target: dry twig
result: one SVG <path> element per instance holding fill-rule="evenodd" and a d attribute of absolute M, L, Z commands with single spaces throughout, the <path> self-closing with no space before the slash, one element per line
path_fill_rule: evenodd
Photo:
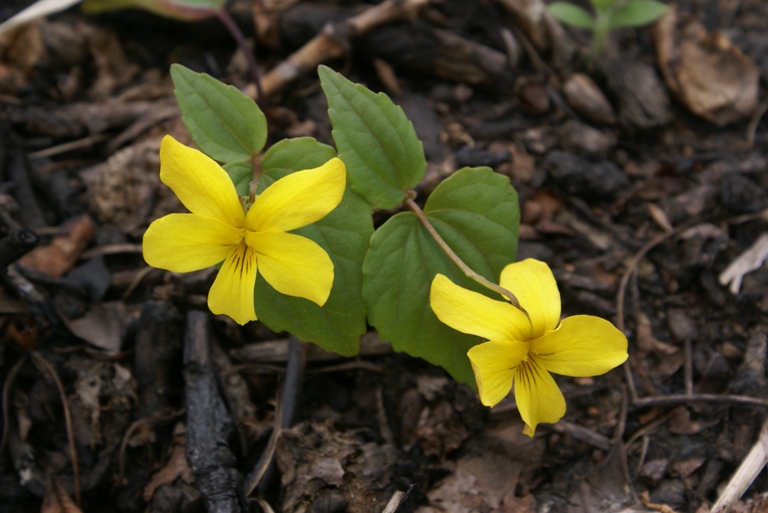
<path fill-rule="evenodd" d="M 387 0 L 359 14 L 339 23 L 328 23 L 319 34 L 277 66 L 264 75 L 261 81 L 263 95 L 268 96 L 309 71 L 314 69 L 321 63 L 344 56 L 348 52 L 350 38 L 361 35 L 380 25 L 401 19 L 415 16 L 421 8 L 428 4 L 429 0 Z M 255 87 L 248 87 L 247 92 L 253 98 L 259 97 Z"/>
<path fill-rule="evenodd" d="M 81 504 L 79 469 L 78 457 L 75 446 L 74 437 L 74 433 L 69 405 L 64 387 L 54 367 L 48 361 L 35 351 L 30 354 L 50 375 L 54 381 L 57 387 L 63 407 L 71 462 L 73 470 L 74 489 L 75 501 L 77 505 Z"/>
<path fill-rule="evenodd" d="M 741 497 L 757 476 L 768 463 L 768 420 L 763 425 L 758 439 L 729 482 L 712 508 L 712 513 L 725 513 L 730 510 L 733 505 Z"/>

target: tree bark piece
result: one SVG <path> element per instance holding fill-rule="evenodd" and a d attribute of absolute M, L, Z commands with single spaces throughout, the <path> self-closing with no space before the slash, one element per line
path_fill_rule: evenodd
<path fill-rule="evenodd" d="M 186 456 L 196 480 L 196 486 L 205 500 L 210 513 L 239 513 L 241 509 L 237 491 L 238 481 L 235 458 L 229 447 L 229 440 L 234 431 L 234 426 L 224 403 L 218 392 L 209 349 L 208 315 L 199 311 L 192 311 L 187 315 L 184 354 L 184 373 L 186 396 L 187 422 L 187 439 Z"/>
<path fill-rule="evenodd" d="M 11 264 L 36 247 L 39 242 L 39 238 L 35 232 L 25 228 L 21 228 L 0 239 L 0 269 L 4 268 Z"/>
<path fill-rule="evenodd" d="M 139 407 L 137 414 L 138 418 L 149 418 L 172 407 L 171 396 L 180 392 L 180 376 L 178 372 L 178 360 L 181 355 L 181 345 L 180 341 L 183 327 L 183 319 L 176 308 L 167 303 L 147 302 L 142 309 L 136 336 L 133 373 L 138 385 Z"/>

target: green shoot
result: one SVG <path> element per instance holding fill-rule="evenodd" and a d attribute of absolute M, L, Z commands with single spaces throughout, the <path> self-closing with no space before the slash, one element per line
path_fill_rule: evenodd
<path fill-rule="evenodd" d="M 610 32 L 614 29 L 640 27 L 652 23 L 664 15 L 668 8 L 666 5 L 656 0 L 590 0 L 594 10 L 593 14 L 573 4 L 564 2 L 554 2 L 548 6 L 548 11 L 559 21 L 578 28 L 588 29 L 593 32 L 592 55 L 597 56 L 601 54 L 604 49 L 606 40 Z"/>

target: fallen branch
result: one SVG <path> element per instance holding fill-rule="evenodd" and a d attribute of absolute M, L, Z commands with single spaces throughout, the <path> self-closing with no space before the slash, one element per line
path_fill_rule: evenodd
<path fill-rule="evenodd" d="M 223 400 L 219 394 L 210 357 L 208 315 L 199 311 L 192 311 L 187 316 L 184 346 L 184 379 L 185 383 L 187 435 L 186 457 L 196 481 L 196 486 L 207 504 L 210 513 L 237 513 L 241 511 L 238 493 L 238 479 L 235 458 L 228 444 L 228 439 L 235 429 Z"/>
<path fill-rule="evenodd" d="M 420 9 L 428 4 L 430 0 L 386 0 L 343 22 L 326 24 L 323 30 L 301 48 L 292 54 L 287 59 L 264 75 L 261 82 L 263 96 L 268 96 L 309 71 L 313 70 L 320 64 L 328 60 L 342 57 L 347 53 L 350 38 L 361 35 L 380 25 L 394 21 L 414 17 Z M 254 84 L 250 84 L 245 92 L 255 100 L 259 96 Z"/>

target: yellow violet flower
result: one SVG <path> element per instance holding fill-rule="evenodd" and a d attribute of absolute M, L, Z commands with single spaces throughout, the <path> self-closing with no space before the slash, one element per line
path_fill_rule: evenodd
<path fill-rule="evenodd" d="M 257 319 L 254 309 L 254 288 L 258 273 L 279 293 L 305 298 L 321 306 L 326 302 L 333 284 L 334 268 L 330 257 L 319 245 L 307 238 L 287 232 L 321 220 L 340 203 L 345 189 L 346 171 L 342 161 L 335 157 L 319 168 L 296 172 L 277 181 L 267 188 L 246 211 L 237 194 L 233 183 L 222 167 L 200 151 L 185 146 L 167 135 L 161 143 L 160 156 L 161 165 L 160 176 L 162 182 L 170 187 L 190 213 L 170 214 L 152 222 L 144 235 L 143 244 L 144 258 L 151 266 L 175 272 L 190 272 L 223 263 L 209 293 L 208 304 L 213 314 L 226 314 L 241 325 Z"/>
<path fill-rule="evenodd" d="M 456 330 L 481 337 L 488 340 L 471 348 L 468 352 L 483 405 L 493 407 L 509 394 L 514 384 L 516 403 L 526 427 L 523 432 L 531 436 L 540 422 L 557 423 L 566 412 L 565 399 L 550 373 L 576 377 L 602 375 L 627 360 L 627 340 L 624 334 L 604 319 L 587 315 L 577 315 L 560 320 L 561 301 L 554 275 L 545 263 L 531 259 L 507 265 L 501 273 L 500 285 L 516 296 L 524 312 L 508 302 L 495 300 L 457 285 L 439 273 L 431 284 L 430 304 L 439 320 Z"/>

